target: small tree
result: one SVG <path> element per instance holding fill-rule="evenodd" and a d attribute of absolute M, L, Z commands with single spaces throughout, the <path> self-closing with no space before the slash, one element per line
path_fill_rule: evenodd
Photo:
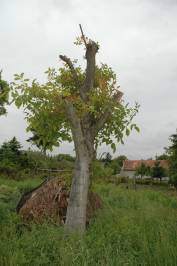
<path fill-rule="evenodd" d="M 114 174 L 119 174 L 123 165 L 123 161 L 128 159 L 127 158 L 127 157 L 123 155 L 121 155 L 117 157 L 112 160 L 110 166 L 113 170 L 113 174 L 116 175 Z"/>
<path fill-rule="evenodd" d="M 137 168 L 135 172 L 135 176 L 140 176 L 141 178 L 141 179 L 146 175 L 149 173 L 149 169 L 144 163 L 140 163 L 142 164 L 138 167 Z"/>
<path fill-rule="evenodd" d="M 165 169 L 161 166 L 160 167 L 160 162 L 157 161 L 154 166 L 154 167 L 151 168 L 151 176 L 154 178 L 159 178 L 161 182 L 162 178 L 163 177 L 166 175 Z"/>
<path fill-rule="evenodd" d="M 6 142 L 3 143 L 0 148 L 0 165 L 1 171 L 6 173 L 9 174 L 10 174 L 16 171 L 29 166 L 29 161 L 26 152 L 22 151 L 21 149 L 22 147 L 15 137 L 13 137 L 10 141 Z"/>
<path fill-rule="evenodd" d="M 0 150 L 0 159 L 1 161 L 6 160 L 10 161 L 16 164 L 18 164 L 20 155 L 22 154 L 21 148 L 22 148 L 21 144 L 19 143 L 15 137 L 14 137 L 8 142 L 4 142 L 1 147 Z"/>
<path fill-rule="evenodd" d="M 131 122 L 138 111 L 138 103 L 134 108 L 130 108 L 128 104 L 124 104 L 122 100 L 122 93 L 117 85 L 116 75 L 110 67 L 106 64 L 96 65 L 96 55 L 99 49 L 99 44 L 85 37 L 80 25 L 82 37 L 77 39 L 76 44 L 79 45 L 83 44 L 85 48 L 86 69 L 85 71 L 79 66 L 75 66 L 76 61 L 69 58 L 63 55 L 59 56 L 65 65 L 57 70 L 49 68 L 47 72 L 47 82 L 41 85 L 34 79 L 31 84 L 28 79 L 24 78 L 24 74 L 15 75 L 15 82 L 12 83 L 13 89 L 13 97 L 17 106 L 21 106 L 25 107 L 26 118 L 29 125 L 28 129 L 34 128 L 36 133 L 41 136 L 45 136 L 45 140 L 49 142 L 51 147 L 58 145 L 63 141 L 74 141 L 76 157 L 75 166 L 69 201 L 65 226 L 66 230 L 84 232 L 86 223 L 86 213 L 87 199 L 91 170 L 91 165 L 96 156 L 96 150 L 98 146 L 103 143 L 110 145 L 114 152 L 116 148 L 115 141 L 122 142 L 125 134 L 128 135 L 133 128 L 138 129 L 136 125 Z"/>

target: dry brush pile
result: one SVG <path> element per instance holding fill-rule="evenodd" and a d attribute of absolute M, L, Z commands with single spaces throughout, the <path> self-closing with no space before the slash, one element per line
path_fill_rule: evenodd
<path fill-rule="evenodd" d="M 69 191 L 66 186 L 64 180 L 61 178 L 54 178 L 44 181 L 43 183 L 34 189 L 24 194 L 21 198 L 18 204 L 16 209 L 19 214 L 25 222 L 29 222 L 42 223 L 45 221 L 47 221 L 58 224 L 64 224 L 65 222 L 67 209 L 69 198 Z M 95 214 L 96 210 L 102 208 L 102 202 L 99 196 L 95 193 L 90 191 L 88 195 L 87 210 L 87 225 L 90 220 Z"/>

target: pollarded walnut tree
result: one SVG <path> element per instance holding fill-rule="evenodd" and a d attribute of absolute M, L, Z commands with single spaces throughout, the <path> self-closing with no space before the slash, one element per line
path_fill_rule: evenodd
<path fill-rule="evenodd" d="M 99 43 L 86 39 L 80 26 L 82 37 L 77 39 L 76 44 L 83 44 L 85 47 L 86 71 L 82 70 L 80 66 L 75 66 L 76 62 L 63 55 L 59 56 L 65 65 L 57 70 L 49 68 L 47 72 L 47 81 L 43 84 L 39 84 L 35 79 L 29 84 L 29 80 L 24 78 L 24 74 L 15 75 L 15 80 L 12 84 L 13 91 L 12 95 L 18 108 L 22 105 L 25 109 L 26 118 L 29 125 L 27 131 L 33 129 L 39 136 L 43 136 L 43 142 L 50 143 L 50 147 L 59 145 L 61 141 L 73 141 L 74 143 L 76 156 L 75 169 L 72 181 L 70 196 L 65 226 L 67 231 L 77 231 L 81 232 L 85 231 L 87 198 L 89 185 L 91 164 L 96 155 L 96 150 L 97 146 L 103 143 L 110 145 L 114 152 L 116 147 L 114 142 L 123 142 L 124 131 L 127 136 L 133 128 L 138 129 L 136 125 L 132 123 L 132 119 L 136 114 L 138 110 L 137 103 L 133 109 L 124 104 L 121 99 L 123 94 L 116 84 L 116 76 L 112 69 L 105 64 L 97 65 L 95 58 L 99 48 Z"/>

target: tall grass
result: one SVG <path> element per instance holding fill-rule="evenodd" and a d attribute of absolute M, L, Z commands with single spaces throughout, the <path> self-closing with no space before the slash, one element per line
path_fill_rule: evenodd
<path fill-rule="evenodd" d="M 59 265 L 68 266 L 73 265 L 92 266 L 101 265 L 120 266 L 129 265 L 135 266 L 139 265 L 166 266 L 177 265 L 177 198 L 168 196 L 165 192 L 146 190 L 130 190 L 112 185 L 98 184 L 100 185 L 94 185 L 94 189 L 99 193 L 104 202 L 104 208 L 98 212 L 96 218 L 93 219 L 86 233 L 82 238 L 76 235 L 71 237 L 65 237 L 62 228 L 50 224 L 34 225 L 29 229 L 21 226 L 21 222 L 19 218 L 11 208 L 7 208 L 7 204 L 0 204 L 0 265 L 5 266 L 28 265 L 32 266 L 45 265 Z"/>

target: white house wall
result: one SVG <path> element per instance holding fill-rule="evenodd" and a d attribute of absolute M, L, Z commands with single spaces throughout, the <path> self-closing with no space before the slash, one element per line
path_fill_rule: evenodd
<path fill-rule="evenodd" d="M 128 171 L 124 170 L 126 171 L 122 170 L 120 174 L 120 176 L 126 176 L 124 177 L 134 178 L 135 172 L 136 171 Z"/>
<path fill-rule="evenodd" d="M 121 170 L 120 175 L 120 176 L 129 177 L 130 179 L 134 178 L 135 174 L 135 171 L 133 171 Z M 163 177 L 162 180 L 164 181 L 168 181 L 169 179 L 169 177 Z M 149 176 L 143 176 L 142 178 L 144 179 L 148 178 L 152 178 Z M 138 178 L 140 178 L 140 176 L 135 176 Z M 158 177 L 157 180 L 159 180 Z"/>

